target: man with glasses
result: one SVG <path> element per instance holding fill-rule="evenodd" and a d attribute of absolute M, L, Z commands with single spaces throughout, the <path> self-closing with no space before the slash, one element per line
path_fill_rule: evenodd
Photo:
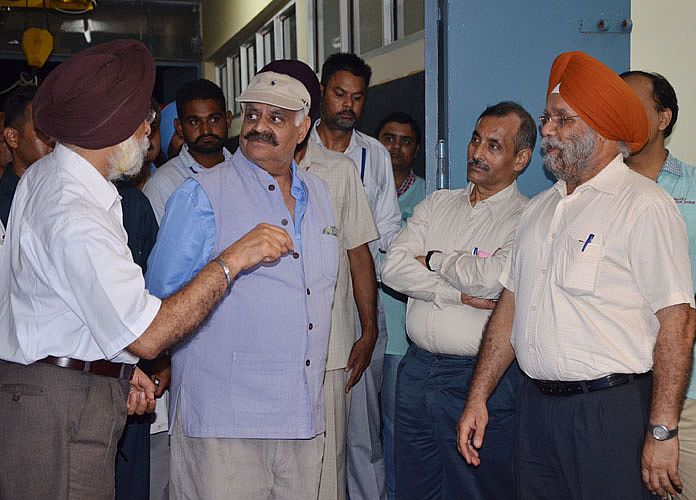
<path fill-rule="evenodd" d="M 612 498 L 645 499 L 674 494 L 682 487 L 677 471 L 679 448 L 677 425 L 692 359 L 694 333 L 689 314 L 694 302 L 686 230 L 673 199 L 653 182 L 629 169 L 622 159 L 645 146 L 650 129 L 642 104 L 631 88 L 608 67 L 581 51 L 558 55 L 551 69 L 544 115 L 540 118 L 544 164 L 559 180 L 553 187 L 533 198 L 520 218 L 514 248 L 499 281 L 505 287 L 485 332 L 467 403 L 460 421 L 458 446 L 468 463 L 477 466 L 486 461 L 487 401 L 507 367 L 516 359 L 526 376 L 519 394 L 519 424 L 516 471 L 517 498 L 539 500 L 565 498 Z"/>
<path fill-rule="evenodd" d="M 74 500 L 114 499 L 114 468 L 117 443 L 128 413 L 153 412 L 155 384 L 135 364 L 140 357 L 151 359 L 195 330 L 229 290 L 237 274 L 262 262 L 272 263 L 294 247 L 285 229 L 268 225 L 257 226 L 223 250 L 215 253 L 186 286 L 161 301 L 146 290 L 142 273 L 128 249 L 120 198 L 111 180 L 138 173 L 149 145 L 148 136 L 155 113 L 148 107 L 155 79 L 155 62 L 144 44 L 133 40 L 118 40 L 84 50 L 50 72 L 33 100 L 34 127 L 57 141 L 54 151 L 41 159 L 23 175 L 14 197 L 5 245 L 0 256 L 0 498 L 25 499 L 70 498 Z"/>
<path fill-rule="evenodd" d="M 199 79 L 187 83 L 177 90 L 176 101 L 177 117 L 174 121 L 176 133 L 186 141 L 179 154 L 157 169 L 146 183 L 143 190 L 153 207 L 158 223 L 160 223 L 164 214 L 166 203 L 171 195 L 185 180 L 219 164 L 232 155 L 224 146 L 233 115 L 227 109 L 225 98 L 221 89 L 209 80 Z"/>

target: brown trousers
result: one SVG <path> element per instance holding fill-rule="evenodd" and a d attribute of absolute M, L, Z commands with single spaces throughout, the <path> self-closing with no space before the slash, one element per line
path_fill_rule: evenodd
<path fill-rule="evenodd" d="M 27 366 L 0 361 L 0 500 L 112 500 L 114 496 L 115 457 L 118 440 L 124 428 L 126 417 L 126 403 L 129 387 L 129 382 L 39 363 Z"/>

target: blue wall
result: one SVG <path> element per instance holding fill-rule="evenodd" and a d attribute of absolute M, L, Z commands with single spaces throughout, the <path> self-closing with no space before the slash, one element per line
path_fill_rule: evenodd
<path fill-rule="evenodd" d="M 504 100 L 519 101 L 535 118 L 543 112 L 549 70 L 555 56 L 564 51 L 582 50 L 598 58 L 619 72 L 629 69 L 630 53 L 630 34 L 621 32 L 609 33 L 582 33 L 581 28 L 592 31 L 600 19 L 607 19 L 612 27 L 617 26 L 621 19 L 630 18 L 630 0 L 449 0 L 447 15 L 446 91 L 447 95 L 447 133 L 449 148 L 450 188 L 458 188 L 466 185 L 466 149 L 476 118 L 486 106 Z M 519 179 L 521 191 L 530 196 L 552 185 L 553 181 L 545 175 L 537 145 L 532 162 Z M 435 43 L 435 38 L 431 32 L 426 32 L 426 44 Z M 428 157 L 427 169 L 435 169 L 437 164 Z M 437 126 L 437 118 L 433 119 L 426 127 Z"/>

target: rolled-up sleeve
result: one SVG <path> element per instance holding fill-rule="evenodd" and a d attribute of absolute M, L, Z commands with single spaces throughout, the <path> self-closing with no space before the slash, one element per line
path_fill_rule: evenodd
<path fill-rule="evenodd" d="M 216 240 L 215 216 L 209 199 L 204 189 L 193 179 L 189 179 L 173 193 L 166 204 L 165 214 L 160 227 L 156 243 L 150 255 L 146 277 L 146 284 L 151 293 L 163 298 L 173 294 L 194 277 L 212 258 Z"/>

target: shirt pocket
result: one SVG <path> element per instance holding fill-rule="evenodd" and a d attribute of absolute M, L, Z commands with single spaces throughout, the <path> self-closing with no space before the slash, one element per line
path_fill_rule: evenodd
<path fill-rule="evenodd" d="M 592 294 L 595 290 L 599 266 L 604 254 L 604 246 L 598 242 L 595 236 L 592 242 L 587 242 L 587 235 L 577 237 L 570 235 L 565 240 L 559 260 L 556 276 L 556 283 L 562 288 L 576 295 Z"/>
<path fill-rule="evenodd" d="M 338 268 L 339 248 L 339 244 L 337 235 L 323 233 L 319 235 L 320 246 L 319 247 L 320 251 L 319 260 L 321 264 L 322 275 L 329 280 L 335 280 L 337 276 Z"/>

